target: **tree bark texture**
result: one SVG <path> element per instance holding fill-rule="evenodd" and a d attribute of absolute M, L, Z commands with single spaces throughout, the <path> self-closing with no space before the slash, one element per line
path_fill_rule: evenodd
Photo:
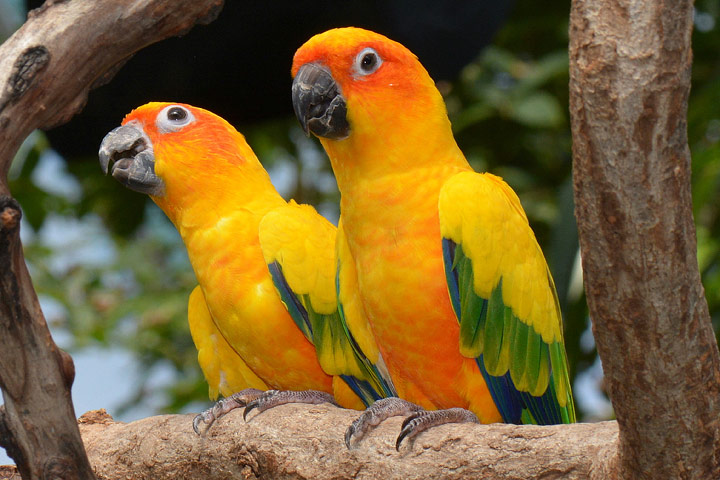
<path fill-rule="evenodd" d="M 184 34 L 197 23 L 208 23 L 214 19 L 222 8 L 223 0 L 99 0 L 93 1 L 71 0 L 49 0 L 40 8 L 29 13 L 27 22 L 0 47 L 0 146 L 0 178 L 5 178 L 14 154 L 21 143 L 31 131 L 37 128 L 49 128 L 66 122 L 84 106 L 90 89 L 107 83 L 127 60 L 137 51 L 164 38 Z M 0 193 L 7 193 L 6 187 L 3 183 L 0 187 Z"/>
<path fill-rule="evenodd" d="M 20 206 L 8 196 L 0 195 L 0 383 L 5 403 L 0 412 L 0 443 L 16 461 L 24 478 L 93 478 L 76 425 L 70 390 L 74 377 L 74 365 L 69 355 L 57 348 L 52 340 L 37 300 L 24 260 L 19 236 Z"/>
<path fill-rule="evenodd" d="M 129 423 L 114 422 L 104 411 L 87 412 L 80 420 L 80 430 L 97 479 L 154 479 L 200 478 L 208 480 L 230 479 L 359 480 L 428 479 L 457 480 L 473 478 L 514 479 L 617 479 L 617 422 L 545 427 L 498 424 L 491 425 L 459 424 L 437 427 L 421 434 L 413 442 L 402 445 L 399 452 L 394 449 L 402 418 L 396 417 L 388 420 L 348 450 L 343 441 L 344 430 L 359 413 L 327 405 L 295 405 L 280 406 L 257 415 L 251 413 L 245 423 L 241 408 L 222 418 L 201 437 L 192 430 L 192 415 L 170 415 L 151 417 Z"/>
<path fill-rule="evenodd" d="M 720 360 L 698 269 L 690 187 L 690 152 L 687 144 L 686 119 L 690 83 L 693 4 L 688 0 L 572 0 L 570 24 L 570 108 L 572 120 L 575 200 L 586 292 L 597 345 L 620 430 L 620 469 L 626 478 L 720 478 Z"/>
<path fill-rule="evenodd" d="M 222 6 L 222 0 L 109 0 L 49 2 L 29 13 L 28 21 L 0 47 L 0 382 L 5 404 L 0 410 L 0 443 L 16 461 L 23 478 L 94 478 L 82 445 L 70 396 L 74 372 L 71 358 L 55 346 L 44 319 L 25 264 L 19 237 L 20 207 L 9 195 L 6 178 L 10 164 L 20 144 L 32 130 L 64 123 L 84 105 L 89 89 L 107 81 L 134 52 L 161 39 L 188 31 L 196 22 L 213 20 Z"/>

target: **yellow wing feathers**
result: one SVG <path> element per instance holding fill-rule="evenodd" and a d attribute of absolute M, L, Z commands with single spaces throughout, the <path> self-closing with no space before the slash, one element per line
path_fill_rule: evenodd
<path fill-rule="evenodd" d="M 554 290 L 551 286 L 546 261 L 525 216 L 517 196 L 501 178 L 487 173 L 464 172 L 451 177 L 442 188 L 439 199 L 439 214 L 442 237 L 450 239 L 461 246 L 473 263 L 483 267 L 474 269 L 474 289 L 477 296 L 488 299 L 502 277 L 502 300 L 522 322 L 533 327 L 546 343 L 562 341 L 561 321 Z"/>
<path fill-rule="evenodd" d="M 335 227 L 316 212 L 314 208 L 308 205 L 301 205 L 291 200 L 288 204 L 277 208 L 266 214 L 260 223 L 259 230 L 260 245 L 267 264 L 277 262 L 283 267 L 283 274 L 290 288 L 298 295 L 308 295 L 314 311 L 320 314 L 332 314 L 337 308 L 335 285 Z"/>
<path fill-rule="evenodd" d="M 260 245 L 277 290 L 296 324 L 315 346 L 317 357 L 324 371 L 331 375 L 342 375 L 344 380 L 368 404 L 391 390 L 383 381 L 384 365 L 376 365 L 379 359 L 378 349 L 368 327 L 357 298 L 356 280 L 349 269 L 344 271 L 349 281 L 343 288 L 343 298 L 348 300 L 347 313 L 344 304 L 339 304 L 336 289 L 338 266 L 336 254 L 336 229 L 310 206 L 297 204 L 292 201 L 285 206 L 276 208 L 264 216 L 259 227 Z M 349 314 L 351 329 L 343 321 L 345 313 Z M 338 382 L 334 381 L 334 392 L 339 395 Z M 356 330 L 360 338 L 354 338 Z"/>
<path fill-rule="evenodd" d="M 216 399 L 218 395 L 227 396 L 246 388 L 255 388 L 267 391 L 268 386 L 255 374 L 232 348 L 217 328 L 207 307 L 201 287 L 199 285 L 194 288 L 189 298 L 188 307 L 188 317 L 191 334 L 198 352 L 198 361 L 209 386 L 209 395 L 211 399 Z"/>

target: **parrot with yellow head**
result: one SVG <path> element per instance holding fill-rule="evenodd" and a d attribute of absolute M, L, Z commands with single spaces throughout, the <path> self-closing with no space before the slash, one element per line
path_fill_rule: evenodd
<path fill-rule="evenodd" d="M 217 417 L 238 406 L 263 410 L 278 404 L 295 401 L 317 403 L 333 400 L 342 406 L 359 409 L 394 392 L 351 283 L 344 280 L 345 288 L 337 294 L 336 228 L 309 206 L 285 201 L 274 188 L 269 177 L 242 135 L 223 119 L 207 110 L 183 104 L 153 102 L 135 109 L 103 141 L 99 153 L 102 170 L 130 189 L 147 194 L 166 214 L 181 235 L 198 282 L 189 299 L 188 322 L 211 398 L 221 394 L 228 400 L 195 418 L 195 430 L 200 422 L 212 423 Z M 351 337 L 344 318 L 354 327 Z M 262 394 L 271 388 L 284 391 Z"/>
<path fill-rule="evenodd" d="M 377 402 L 348 429 L 347 444 L 381 419 L 396 414 L 410 414 L 396 444 L 436 424 L 463 421 L 552 424 L 576 421 L 563 338 L 561 314 L 553 279 L 517 195 L 498 175 L 474 172 L 455 141 L 442 96 L 418 59 L 404 46 L 374 32 L 356 28 L 336 28 L 313 37 L 297 50 L 292 65 L 294 110 L 304 130 L 317 136 L 329 157 L 340 191 L 343 228 L 337 241 L 347 245 L 338 260 L 354 269 L 361 303 L 399 396 Z"/>

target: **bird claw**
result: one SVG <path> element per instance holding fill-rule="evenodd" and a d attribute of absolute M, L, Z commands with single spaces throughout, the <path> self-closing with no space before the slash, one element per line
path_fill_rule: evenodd
<path fill-rule="evenodd" d="M 450 408 L 450 409 L 430 411 L 421 410 L 412 414 L 405 419 L 401 427 L 401 431 L 396 441 L 396 450 L 398 451 L 403 440 L 406 439 L 410 440 L 419 434 L 435 426 L 451 423 L 480 423 L 476 415 L 468 410 L 461 408 Z"/>
<path fill-rule="evenodd" d="M 388 418 L 401 415 L 409 415 L 422 410 L 420 406 L 402 399 L 395 397 L 390 397 L 378 400 L 366 409 L 347 429 L 345 435 L 345 443 L 348 449 L 351 449 L 351 443 L 354 437 L 358 441 L 363 438 L 366 434 Z"/>
<path fill-rule="evenodd" d="M 311 390 L 298 391 L 282 390 L 268 390 L 247 404 L 242 416 L 247 421 L 247 415 L 253 410 L 257 409 L 259 414 L 267 410 L 283 404 L 294 403 L 315 404 L 328 403 L 339 406 L 335 401 L 332 395 L 326 392 Z"/>
<path fill-rule="evenodd" d="M 260 390 L 252 388 L 248 388 L 217 401 L 212 407 L 195 416 L 193 420 L 193 430 L 199 435 L 201 434 L 200 429 L 201 422 L 207 425 L 205 431 L 209 430 L 215 421 L 229 412 L 237 408 L 244 407 L 265 393 Z"/>

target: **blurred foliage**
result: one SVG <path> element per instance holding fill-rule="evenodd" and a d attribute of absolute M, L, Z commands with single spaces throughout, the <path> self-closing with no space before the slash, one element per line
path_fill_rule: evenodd
<path fill-rule="evenodd" d="M 136 374 L 140 382 L 124 407 L 133 407 L 157 387 L 146 384 L 155 369 L 170 366 L 178 380 L 162 397 L 168 399 L 167 409 L 173 411 L 193 400 L 207 396 L 207 388 L 202 380 L 186 318 L 187 296 L 195 280 L 180 238 L 162 212 L 139 195 L 126 195 L 126 190 L 116 182 L 101 175 L 96 159 L 71 163 L 70 171 L 55 172 L 56 185 L 72 179 L 80 180 L 80 198 L 69 198 L 42 190 L 33 181 L 33 171 L 40 169 L 48 152 L 43 134 L 36 133 L 33 147 L 28 149 L 23 161 L 16 159 L 10 177 L 10 189 L 24 208 L 23 242 L 30 272 L 51 328 L 69 331 L 72 343 L 62 347 L 74 351 L 91 346 L 120 347 L 135 353 L 138 363 Z M 112 235 L 104 225 L 115 225 L 116 231 Z"/>
<path fill-rule="evenodd" d="M 137 387 L 127 406 L 140 402 L 159 388 L 147 379 L 158 365 L 172 366 L 175 382 L 164 388 L 162 411 L 177 411 L 190 402 L 207 399 L 207 389 L 199 371 L 186 320 L 186 302 L 195 280 L 178 236 L 163 214 L 148 200 L 100 174 L 96 158 L 70 159 L 67 172 L 60 172 L 78 183 L 78 195 L 41 189 L 33 175 L 48 147 L 42 134 L 35 135 L 20 152 L 11 172 L 11 190 L 25 208 L 26 230 L 38 232 L 25 241 L 27 256 L 38 292 L 60 304 L 50 322 L 73 333 L 71 350 L 93 345 L 121 345 L 136 353 L 144 380 Z M 455 82 L 438 84 L 446 98 L 458 142 L 476 169 L 502 175 L 518 193 L 547 256 L 556 281 L 564 313 L 567 348 L 573 376 L 590 369 L 597 356 L 588 332 L 588 316 L 579 271 L 571 186 L 571 141 L 568 111 L 568 2 L 545 2 L 540 10 L 535 2 L 521 0 L 494 43 L 463 70 Z M 694 44 L 693 88 L 689 107 L 688 132 L 693 158 L 694 211 L 698 229 L 698 258 L 716 332 L 720 324 L 720 115 L 720 58 L 717 54 L 720 36 L 716 23 L 720 15 L 720 0 L 698 0 Z M 304 137 L 292 117 L 258 125 L 239 125 L 286 197 L 320 206 L 321 213 L 336 219 L 338 195 L 329 166 L 315 141 Z M 68 225 L 90 225 L 75 245 L 55 245 L 42 234 L 48 221 L 60 218 Z M 58 267 L 58 254 L 93 248 L 88 242 L 105 236 L 111 244 L 111 256 L 95 263 L 66 261 Z"/>
<path fill-rule="evenodd" d="M 692 186 L 694 215 L 697 228 L 698 248 L 698 260 L 709 307 L 717 338 L 720 331 L 720 202 L 720 110 L 720 59 L 717 48 L 720 43 L 720 0 L 698 0 L 695 4 L 696 11 L 693 44 L 694 57 L 693 66 L 693 80 L 688 117 L 688 135 L 692 158 L 693 182 Z"/>

